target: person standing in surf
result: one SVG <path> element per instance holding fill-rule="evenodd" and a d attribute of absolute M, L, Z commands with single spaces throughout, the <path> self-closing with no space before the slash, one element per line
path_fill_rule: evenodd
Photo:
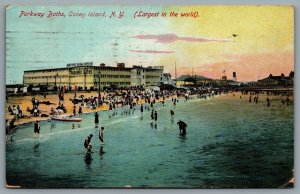
<path fill-rule="evenodd" d="M 90 134 L 90 135 L 86 137 L 84 142 L 84 146 L 87 150 L 89 143 L 90 145 L 91 139 L 93 136 L 93 134 Z"/>
<path fill-rule="evenodd" d="M 104 131 L 104 127 L 101 127 L 99 131 L 99 136 L 100 144 L 103 144 L 104 140 L 103 131 Z"/>
<path fill-rule="evenodd" d="M 268 97 L 267 98 L 267 106 L 270 107 L 270 101 Z"/>
<path fill-rule="evenodd" d="M 141 114 L 143 114 L 144 108 L 142 103 L 141 105 L 141 109 L 140 107 Z"/>
<path fill-rule="evenodd" d="M 97 111 L 94 115 L 95 117 L 95 128 L 98 128 L 99 120 L 99 116 Z"/>
<path fill-rule="evenodd" d="M 151 120 L 154 120 L 154 110 L 152 110 L 151 113 Z"/>
<path fill-rule="evenodd" d="M 179 127 L 181 137 L 182 136 L 186 135 L 186 131 L 187 125 L 186 123 L 180 120 L 179 120 L 177 124 Z"/>
<path fill-rule="evenodd" d="M 157 112 L 158 111 L 155 111 L 154 115 L 154 119 L 156 123 L 158 117 Z"/>
<path fill-rule="evenodd" d="M 40 127 L 38 119 L 34 124 L 34 128 L 35 138 L 39 138 L 40 132 Z"/>
<path fill-rule="evenodd" d="M 171 123 L 174 123 L 174 114 L 175 114 L 173 110 L 170 110 L 171 119 Z"/>
<path fill-rule="evenodd" d="M 143 114 L 144 108 L 143 104 L 141 104 L 140 111 L 141 111 L 141 115 L 140 119 L 142 120 L 143 118 Z"/>
<path fill-rule="evenodd" d="M 89 143 L 86 149 L 86 160 L 89 161 L 91 160 L 92 147 L 91 143 Z"/>
<path fill-rule="evenodd" d="M 174 115 L 174 111 L 172 110 L 170 110 L 170 114 L 172 118 Z"/>

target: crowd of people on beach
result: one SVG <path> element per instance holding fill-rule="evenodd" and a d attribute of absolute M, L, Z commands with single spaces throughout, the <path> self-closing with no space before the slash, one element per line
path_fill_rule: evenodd
<path fill-rule="evenodd" d="M 267 95 L 266 102 L 267 107 L 270 107 L 271 105 L 270 98 L 268 97 L 273 96 L 281 96 L 281 101 L 282 105 L 284 105 L 286 104 L 288 107 L 292 102 L 289 97 L 292 95 L 292 94 L 284 92 L 272 91 L 249 91 L 245 90 L 247 91 L 241 91 L 241 95 L 248 95 L 249 93 L 249 103 L 253 102 L 252 101 L 252 97 L 253 97 L 253 101 L 257 104 L 258 103 L 259 95 L 263 95 L 265 94 Z M 240 99 L 242 99 L 242 96 L 240 96 Z"/>
<path fill-rule="evenodd" d="M 13 115 L 17 118 L 22 118 L 24 117 L 23 112 L 18 104 L 17 106 L 15 105 L 12 106 L 12 108 L 9 104 L 8 108 L 8 112 L 12 115 Z"/>

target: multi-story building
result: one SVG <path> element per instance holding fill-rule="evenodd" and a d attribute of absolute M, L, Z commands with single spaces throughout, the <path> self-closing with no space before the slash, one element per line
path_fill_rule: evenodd
<path fill-rule="evenodd" d="M 138 86 L 142 86 L 157 85 L 160 81 L 160 77 L 163 72 L 163 66 L 153 67 L 150 66 L 146 68 L 140 66 L 126 67 L 124 63 L 118 63 L 116 67 L 107 66 L 103 63 L 98 66 L 93 66 L 93 62 L 88 62 L 84 63 L 67 64 L 67 67 L 61 68 L 46 69 L 36 70 L 24 71 L 23 84 L 27 86 L 33 85 L 31 86 L 43 85 L 57 87 L 66 87 L 72 90 L 76 88 L 86 90 L 91 90 L 101 88 L 114 86 L 119 87 Z"/>
<path fill-rule="evenodd" d="M 150 66 L 146 68 L 144 68 L 141 66 L 133 66 L 132 70 L 131 71 L 131 86 L 156 86 L 160 84 L 161 75 L 163 72 L 163 66 Z"/>

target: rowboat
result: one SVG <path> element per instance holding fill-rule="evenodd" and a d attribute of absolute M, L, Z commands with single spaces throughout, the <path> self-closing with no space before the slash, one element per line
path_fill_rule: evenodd
<path fill-rule="evenodd" d="M 66 117 L 51 117 L 51 120 L 61 121 L 70 122 L 81 122 L 82 120 L 82 118 L 78 118 Z"/>

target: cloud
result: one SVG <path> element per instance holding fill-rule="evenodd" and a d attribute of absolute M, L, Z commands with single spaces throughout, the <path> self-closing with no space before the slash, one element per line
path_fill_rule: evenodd
<path fill-rule="evenodd" d="M 155 53 L 161 54 L 165 54 L 174 53 L 174 51 L 163 51 L 149 50 L 129 50 L 130 52 L 145 53 L 153 53 L 157 54 Z"/>
<path fill-rule="evenodd" d="M 169 34 L 150 35 L 140 35 L 132 36 L 132 38 L 141 39 L 143 40 L 148 39 L 153 40 L 158 43 L 172 43 L 177 41 L 196 42 L 232 42 L 232 40 L 230 39 L 221 39 L 213 38 L 195 37 L 189 37 L 181 36 L 183 37 L 177 36 L 178 35 L 171 33 L 167 33 Z"/>

